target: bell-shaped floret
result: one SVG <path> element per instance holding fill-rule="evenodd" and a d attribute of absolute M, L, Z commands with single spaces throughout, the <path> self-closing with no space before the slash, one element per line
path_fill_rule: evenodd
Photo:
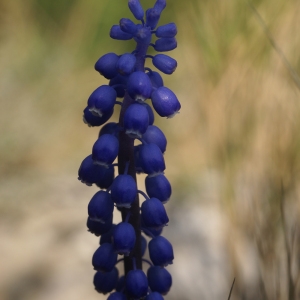
<path fill-rule="evenodd" d="M 146 300 L 164 300 L 164 299 L 160 293 L 156 292 L 151 292 L 150 295 L 149 293 L 145 299 Z"/>
<path fill-rule="evenodd" d="M 166 0 L 156 0 L 156 2 L 154 6 L 154 9 L 157 9 L 161 14 L 162 10 L 166 7 Z"/>
<path fill-rule="evenodd" d="M 95 184 L 101 188 L 107 188 L 111 185 L 114 178 L 114 168 L 112 167 L 106 168 L 102 166 L 96 165 L 95 165 L 91 155 L 89 155 L 82 162 L 78 172 L 78 179 L 83 183 L 84 183 L 89 186 L 92 186 L 92 184 Z"/>
<path fill-rule="evenodd" d="M 130 19 L 126 18 L 122 18 L 120 21 L 120 27 L 123 32 L 133 35 L 135 35 L 138 29 L 136 24 L 133 23 Z"/>
<path fill-rule="evenodd" d="M 172 191 L 171 186 L 168 180 L 163 174 L 160 174 L 156 176 L 147 176 L 145 179 L 145 183 L 146 191 L 149 196 L 149 197 L 153 197 L 159 199 L 162 203 L 166 203 L 169 199 L 171 195 Z"/>
<path fill-rule="evenodd" d="M 113 53 L 108 53 L 99 58 L 99 59 L 95 64 L 95 70 L 97 71 L 106 78 L 109 79 L 110 79 L 116 76 L 117 74 L 117 72 L 116 65 L 119 59 L 119 57 L 117 54 Z"/>
<path fill-rule="evenodd" d="M 101 136 L 100 136 L 95 143 L 92 150 L 92 157 L 94 161 L 95 164 L 101 165 L 107 167 L 115 160 L 118 154 L 119 148 L 119 142 L 117 138 L 113 135 L 109 134 L 105 134 Z"/>
<path fill-rule="evenodd" d="M 104 223 L 111 219 L 114 208 L 114 204 L 109 193 L 105 191 L 98 191 L 92 198 L 89 203 L 88 206 L 88 214 L 90 218 L 91 219 L 100 222 Z"/>
<path fill-rule="evenodd" d="M 167 239 L 162 236 L 159 236 L 154 238 L 149 242 L 149 246 L 148 244 L 150 258 L 152 262 L 155 266 L 159 266 L 163 267 L 173 263 L 174 256 L 173 252 L 173 248 L 171 244 Z"/>
<path fill-rule="evenodd" d="M 146 251 L 147 246 L 147 242 L 146 238 L 142 235 L 141 236 L 141 248 L 142 252 L 141 250 L 142 254 L 142 258 L 143 257 Z"/>
<path fill-rule="evenodd" d="M 143 202 L 141 206 L 141 217 L 145 226 L 150 228 L 159 229 L 165 226 L 166 226 L 169 221 L 169 219 L 166 213 L 165 207 L 164 206 L 160 200 L 156 198 L 150 198 Z"/>
<path fill-rule="evenodd" d="M 134 201 L 136 197 L 137 191 L 137 186 L 135 181 L 132 176 L 124 174 L 121 174 L 116 177 L 112 184 L 111 189 L 111 193 L 112 199 L 116 204 L 117 207 L 124 207 L 129 208 Z"/>
<path fill-rule="evenodd" d="M 163 295 L 167 294 L 171 287 L 172 283 L 172 278 L 169 272 L 164 268 L 157 266 L 153 266 L 148 269 L 147 274 L 149 285 L 150 288 L 152 292 L 157 292 Z"/>
<path fill-rule="evenodd" d="M 103 223 L 93 220 L 91 220 L 88 216 L 87 223 L 88 231 L 97 236 L 99 236 L 107 232 L 111 229 L 112 225 L 112 217 L 110 220 L 103 224 Z"/>
<path fill-rule="evenodd" d="M 135 231 L 133 227 L 130 223 L 124 222 L 120 222 L 115 228 L 113 232 L 113 243 L 114 249 L 118 254 L 127 256 L 131 252 L 134 247 L 136 239 Z"/>
<path fill-rule="evenodd" d="M 175 70 L 177 66 L 177 61 L 174 59 L 166 55 L 162 54 L 158 54 L 154 56 L 152 60 L 153 65 L 162 72 L 166 74 L 172 74 Z"/>
<path fill-rule="evenodd" d="M 146 26 L 151 28 L 152 30 L 156 27 L 160 17 L 161 13 L 158 9 L 152 8 L 151 8 L 146 11 Z"/>
<path fill-rule="evenodd" d="M 113 243 L 112 236 L 114 229 L 116 226 L 116 224 L 112 224 L 112 225 L 109 231 L 101 235 L 101 237 L 99 241 L 100 246 L 101 245 L 105 243 L 111 243 L 111 244 Z"/>
<path fill-rule="evenodd" d="M 156 40 L 154 45 L 154 49 L 159 52 L 163 52 L 170 51 L 176 48 L 177 46 L 177 42 L 175 38 L 174 37 L 172 38 L 161 38 Z"/>
<path fill-rule="evenodd" d="M 126 291 L 129 297 L 135 299 L 139 299 L 146 296 L 147 295 L 148 287 L 148 282 L 147 277 L 143 271 L 138 269 L 134 270 L 129 271 L 126 277 Z"/>
<path fill-rule="evenodd" d="M 109 85 L 110 86 L 114 86 L 114 88 L 117 93 L 117 97 L 119 98 L 123 98 L 125 94 L 125 90 L 127 83 L 128 77 L 126 76 L 120 75 L 122 74 L 117 74 L 115 77 L 110 80 Z"/>
<path fill-rule="evenodd" d="M 99 137 L 105 134 L 109 134 L 113 135 L 117 138 L 118 138 L 120 129 L 119 124 L 115 122 L 109 122 L 103 126 L 99 132 Z"/>
<path fill-rule="evenodd" d="M 152 93 L 151 98 L 152 104 L 155 110 L 161 117 L 165 117 L 170 118 L 177 114 L 181 107 L 181 105 L 176 96 L 171 90 L 165 87 L 161 87 L 157 89 Z"/>
<path fill-rule="evenodd" d="M 151 106 L 144 102 L 142 103 L 141 104 L 145 106 L 148 112 L 149 116 L 149 125 L 152 125 L 154 122 L 155 117 L 154 116 L 153 110 L 152 110 Z"/>
<path fill-rule="evenodd" d="M 127 90 L 129 94 L 134 100 L 143 101 L 149 98 L 150 98 L 152 90 L 152 86 L 151 82 L 149 78 L 145 73 L 140 71 L 137 71 L 132 73 L 129 77 L 127 84 Z"/>
<path fill-rule="evenodd" d="M 114 107 L 117 95 L 116 91 L 110 86 L 108 85 L 102 85 L 93 92 L 90 96 L 88 100 L 88 106 L 90 111 L 95 115 L 101 117 L 104 115 L 111 114 L 112 111 Z"/>
<path fill-rule="evenodd" d="M 136 62 L 136 58 L 135 55 L 128 53 L 126 53 L 122 55 L 118 61 L 117 66 L 118 72 L 123 75 L 129 75 L 134 71 L 134 67 Z"/>
<path fill-rule="evenodd" d="M 92 258 L 92 264 L 95 270 L 100 271 L 106 272 L 110 272 L 114 267 L 117 261 L 117 255 L 114 251 L 113 245 L 109 243 L 103 243 L 95 252 Z"/>
<path fill-rule="evenodd" d="M 132 39 L 133 35 L 125 32 L 121 30 L 120 26 L 118 25 L 113 25 L 110 31 L 110 36 L 112 39 L 121 40 L 128 40 Z"/>
<path fill-rule="evenodd" d="M 111 111 L 104 114 L 100 117 L 97 115 L 96 117 L 89 109 L 89 107 L 86 107 L 83 112 L 83 122 L 89 126 L 89 127 L 100 126 L 104 124 L 105 122 L 109 120 L 112 115 L 114 110 L 112 109 Z"/>
<path fill-rule="evenodd" d="M 94 285 L 97 292 L 101 293 L 106 294 L 112 291 L 116 286 L 118 279 L 118 270 L 117 268 L 113 268 L 110 272 L 102 273 L 104 272 L 96 272 L 94 276 Z"/>
<path fill-rule="evenodd" d="M 149 125 L 145 133 L 143 134 L 142 139 L 147 143 L 153 143 L 157 145 L 160 149 L 163 154 L 166 150 L 167 142 L 167 140 L 164 134 L 158 127 L 154 125 Z"/>
<path fill-rule="evenodd" d="M 160 87 L 164 85 L 163 82 L 163 80 L 161 76 L 158 72 L 152 71 L 150 71 L 146 73 L 150 79 L 153 87 L 156 88 Z"/>
<path fill-rule="evenodd" d="M 124 127 L 126 134 L 132 138 L 141 138 L 144 133 L 146 132 L 147 128 L 149 125 L 149 114 L 147 108 L 143 105 L 138 103 L 134 103 L 129 106 L 126 111 L 124 115 Z"/>
<path fill-rule="evenodd" d="M 129 8 L 132 13 L 137 20 L 142 20 L 144 16 L 144 11 L 141 5 L 139 0 L 129 0 L 128 3 Z"/>
<path fill-rule="evenodd" d="M 149 174 L 147 175 L 155 176 L 164 172 L 165 168 L 165 163 L 163 155 L 160 149 L 156 144 L 151 143 L 149 144 L 143 144 L 139 152 L 139 156 L 141 167 L 144 173 Z"/>
<path fill-rule="evenodd" d="M 123 293 L 119 292 L 115 292 L 111 294 L 110 294 L 108 298 L 106 299 L 109 300 L 125 300 L 127 299 L 125 295 Z"/>
<path fill-rule="evenodd" d="M 156 37 L 163 38 L 172 38 L 176 36 L 177 32 L 177 28 L 175 23 L 171 23 L 164 25 L 160 26 L 157 28 L 155 33 Z"/>

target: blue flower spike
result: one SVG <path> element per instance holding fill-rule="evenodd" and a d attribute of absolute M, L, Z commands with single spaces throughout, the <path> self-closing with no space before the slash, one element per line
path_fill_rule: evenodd
<path fill-rule="evenodd" d="M 171 118 L 179 112 L 181 105 L 174 92 L 165 86 L 161 73 L 169 75 L 173 73 L 177 66 L 176 60 L 168 55 L 161 53 L 151 55 L 147 53 L 150 45 L 152 51 L 167 52 L 177 48 L 177 28 L 175 23 L 159 24 L 161 15 L 166 6 L 166 0 L 153 0 L 152 7 L 144 10 L 139 0 L 128 0 L 128 6 L 135 20 L 121 18 L 119 22 L 111 27 L 110 38 L 122 41 L 133 40 L 137 46 L 126 54 L 110 52 L 101 56 L 95 63 L 95 70 L 110 82 L 95 89 L 89 97 L 83 113 L 83 121 L 90 127 L 102 127 L 98 132 L 98 137 L 92 148 L 92 153 L 83 160 L 78 171 L 78 180 L 89 186 L 93 185 L 99 188 L 89 202 L 87 211 L 88 215 L 87 224 L 88 231 L 101 238 L 92 258 L 92 265 L 96 271 L 94 278 L 94 285 L 97 292 L 105 294 L 110 293 L 107 300 L 164 300 L 163 296 L 169 291 L 172 284 L 172 277 L 165 267 L 173 262 L 174 256 L 172 244 L 161 235 L 164 227 L 168 224 L 169 220 L 164 204 L 170 199 L 172 192 L 171 184 L 164 174 L 166 167 L 164 157 L 167 146 L 167 139 L 162 130 L 154 124 L 155 119 L 154 111 L 161 117 Z M 146 235 L 149 240 L 148 247 L 151 263 L 147 270 L 143 271 L 143 257 L 147 248 Z M 141 173 L 145 173 L 145 192 L 138 190 L 136 177 Z M 116 103 L 121 110 L 117 122 L 109 122 L 116 110 Z M 121 212 L 122 221 L 113 225 L 114 214 Z M 124 274 L 119 274 L 116 264 L 120 262 L 124 263 Z M 144 66 L 146 61 L 152 63 L 156 70 Z M 140 205 L 139 194 L 146 199 Z"/>

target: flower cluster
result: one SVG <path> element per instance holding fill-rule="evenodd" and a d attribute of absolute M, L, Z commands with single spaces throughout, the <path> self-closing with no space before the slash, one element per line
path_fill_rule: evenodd
<path fill-rule="evenodd" d="M 158 115 L 169 118 L 174 116 L 180 109 L 180 104 L 176 96 L 169 88 L 165 87 L 161 75 L 157 72 L 145 67 L 145 59 L 151 59 L 154 66 L 160 71 L 166 74 L 173 73 L 177 65 L 176 60 L 164 54 L 147 55 L 148 48 L 152 47 L 160 53 L 176 48 L 177 44 L 175 37 L 177 30 L 176 25 L 172 23 L 157 27 L 161 13 L 166 5 L 166 0 L 156 0 L 154 7 L 144 12 L 139 0 L 128 0 L 128 7 L 139 24 L 123 17 L 117 25 L 112 26 L 110 33 L 111 38 L 119 40 L 133 40 L 137 43 L 134 52 L 124 54 L 108 53 L 102 56 L 95 64 L 95 70 L 109 80 L 108 84 L 99 87 L 89 96 L 82 120 L 89 126 L 103 126 L 89 156 L 84 159 L 79 169 L 79 180 L 89 186 L 94 184 L 101 189 L 93 196 L 88 205 L 88 213 L 87 226 L 89 231 L 97 236 L 101 236 L 99 248 L 95 252 L 92 259 L 93 268 L 97 271 L 94 277 L 94 287 L 100 293 L 111 293 L 107 299 L 113 300 L 124 299 L 135 299 L 160 300 L 170 289 L 172 282 L 171 274 L 165 268 L 174 258 L 172 244 L 160 234 L 169 221 L 164 205 L 171 197 L 171 186 L 164 174 L 165 167 L 164 154 L 167 144 L 166 136 L 154 123 L 153 107 Z M 146 173 L 145 186 L 147 194 L 137 189 L 136 177 L 137 173 Z M 113 114 L 115 105 L 122 105 L 118 123 L 112 122 L 106 123 Z M 122 213 L 122 223 L 113 224 L 113 212 L 115 207 Z M 143 258 L 148 242 L 141 233 L 151 238 L 148 247 L 151 262 Z M 116 264 L 120 261 L 124 261 L 125 274 L 120 277 Z M 146 275 L 142 269 L 143 260 L 150 265 Z M 145 200 L 140 207 L 138 194 L 144 195 Z M 151 44 L 152 36 L 158 37 L 155 42 Z M 118 175 L 115 177 L 115 167 L 118 167 Z M 145 102 L 151 98 L 151 105 Z M 116 100 L 123 97 L 123 101 Z M 118 158 L 118 163 L 113 162 Z"/>

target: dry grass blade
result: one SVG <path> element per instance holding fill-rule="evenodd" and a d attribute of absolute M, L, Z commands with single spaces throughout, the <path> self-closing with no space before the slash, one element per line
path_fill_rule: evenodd
<path fill-rule="evenodd" d="M 235 282 L 235 278 L 234 278 L 230 291 L 228 298 L 228 300 L 230 300 L 233 288 Z"/>

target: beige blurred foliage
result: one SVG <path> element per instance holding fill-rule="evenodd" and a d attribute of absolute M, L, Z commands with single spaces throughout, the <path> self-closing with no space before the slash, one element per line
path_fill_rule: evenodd
<path fill-rule="evenodd" d="M 167 8 L 160 24 L 175 21 L 178 27 L 178 48 L 169 54 L 178 61 L 178 68 L 172 76 L 164 76 L 165 84 L 176 93 L 182 104 L 181 113 L 172 119 L 156 120 L 168 137 L 168 148 L 165 156 L 167 165 L 166 174 L 172 183 L 173 197 L 168 206 L 172 220 L 166 231 L 174 244 L 176 257 L 171 268 L 175 284 L 166 299 L 227 299 L 232 279 L 237 278 L 231 299 L 300 299 L 299 283 L 300 257 L 299 199 L 300 175 L 300 87 L 296 84 L 278 52 L 270 42 L 261 24 L 247 1 L 169 0 Z M 97 129 L 87 127 L 81 120 L 82 111 L 91 92 L 106 81 L 94 71 L 93 64 L 103 53 L 132 51 L 133 42 L 110 41 L 108 34 L 110 26 L 117 23 L 122 16 L 130 17 L 126 1 L 82 0 L 55 1 L 41 0 L 12 1 L 0 0 L 0 162 L 0 229 L 1 233 L 0 250 L 0 299 L 11 300 L 26 299 L 102 299 L 92 288 L 91 257 L 97 246 L 97 239 L 85 232 L 86 205 L 96 189 L 83 186 L 76 179 L 78 165 L 90 152 L 97 135 Z M 296 0 L 262 1 L 256 0 L 251 2 L 257 10 L 295 73 L 300 75 L 300 18 L 300 2 Z M 142 4 L 149 8 L 155 1 L 143 0 Z M 117 108 L 113 119 L 117 120 Z"/>

